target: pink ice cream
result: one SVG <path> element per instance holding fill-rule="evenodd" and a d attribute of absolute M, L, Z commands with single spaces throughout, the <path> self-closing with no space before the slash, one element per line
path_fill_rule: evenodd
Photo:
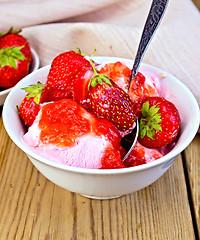
<path fill-rule="evenodd" d="M 32 147 L 34 147 L 34 151 L 52 161 L 64 164 L 70 166 L 78 167 L 82 168 L 97 169 L 101 168 L 102 164 L 101 163 L 101 158 L 104 154 L 104 150 L 108 147 L 110 143 L 106 139 L 102 137 L 95 137 L 90 134 L 86 134 L 85 136 L 79 138 L 75 145 L 70 147 L 59 147 L 55 145 L 51 144 L 44 144 L 40 142 L 38 136 L 38 139 Z M 35 139 L 32 139 L 35 137 L 34 128 L 38 127 L 37 122 L 34 123 L 35 126 L 31 126 L 29 132 L 24 135 L 24 139 L 30 146 L 30 142 L 34 142 Z"/>
<path fill-rule="evenodd" d="M 45 157 L 50 160 L 71 166 L 94 169 L 102 168 L 102 163 L 101 161 L 107 148 L 112 149 L 116 153 L 114 144 L 119 144 L 120 135 L 117 129 L 108 121 L 104 119 L 98 119 L 93 115 L 89 113 L 74 101 L 69 99 L 56 102 L 51 102 L 43 105 L 33 124 L 28 131 L 23 137 L 24 141 L 37 153 Z M 49 139 L 53 135 L 48 135 L 55 121 L 57 125 L 57 118 L 59 118 L 58 126 L 56 134 L 55 141 L 51 142 Z M 65 108 L 65 113 L 71 112 L 66 116 L 70 119 L 72 114 L 76 123 L 70 126 L 68 120 L 69 119 L 60 121 L 63 116 L 59 108 L 61 109 Z M 51 122 L 44 116 L 45 106 L 48 111 L 58 108 L 58 116 L 54 116 L 54 114 L 48 113 Z M 69 139 L 68 135 L 70 136 L 75 130 L 79 131 L 81 135 L 76 135 Z M 49 128 L 47 135 L 43 140 L 42 135 L 46 128 Z M 41 120 L 48 122 L 44 127 L 41 127 Z M 77 113 L 79 113 L 82 118 L 75 119 Z M 60 131 L 60 125 L 67 132 L 62 132 L 62 128 Z M 108 133 L 104 135 L 104 128 Z M 103 131 L 100 129 L 103 128 Z M 67 141 L 67 143 L 63 143 Z M 120 152 L 118 152 L 119 156 Z"/>
<path fill-rule="evenodd" d="M 54 126 L 52 122 L 46 123 L 54 118 L 55 112 L 49 118 L 47 122 L 43 115 L 43 109 L 47 106 L 53 105 L 57 109 L 56 102 L 52 102 L 43 104 L 40 111 L 33 124 L 28 130 L 28 131 L 23 137 L 24 140 L 34 151 L 50 160 L 71 166 L 84 168 L 97 169 L 102 168 L 105 157 L 109 156 L 113 156 L 120 161 L 119 166 L 124 167 L 121 159 L 125 153 L 120 146 L 121 135 L 115 126 L 105 119 L 97 119 L 94 115 L 89 113 L 77 103 L 72 100 L 66 99 L 68 100 L 62 100 L 64 105 L 61 109 L 65 108 L 66 115 L 78 116 L 79 119 L 72 120 L 72 123 L 76 122 L 75 126 L 71 126 L 71 122 L 68 121 L 59 123 L 65 130 L 61 128 L 56 129 L 58 134 L 52 142 L 51 139 L 51 133 L 49 134 Z M 157 76 L 153 73 L 143 72 L 145 73 L 136 78 L 131 86 L 129 93 L 133 101 L 139 108 L 145 96 L 160 96 L 160 86 L 159 81 L 162 76 Z M 111 78 L 126 91 L 127 91 L 128 82 L 130 77 L 130 68 L 119 62 L 118 63 L 104 64 L 97 66 L 100 71 Z M 136 146 L 136 151 L 143 152 L 143 157 L 140 162 L 134 160 L 136 165 L 139 165 L 154 160 L 163 156 L 158 150 L 146 149 L 137 143 Z M 69 136 L 75 134 L 69 141 L 70 143 L 64 144 Z M 41 122 L 43 118 L 46 125 L 42 126 Z M 116 69 L 118 67 L 117 73 L 113 72 L 112 68 Z M 43 137 L 46 128 L 48 129 L 46 132 L 47 136 Z M 134 165 L 129 164 L 128 160 L 126 160 L 128 167 Z M 58 110 L 56 114 L 60 114 L 63 110 Z M 130 158 L 136 159 L 133 154 Z M 76 109 L 72 111 L 71 105 Z M 61 115 L 58 119 L 64 118 Z M 109 155 L 107 151 L 109 148 Z"/>

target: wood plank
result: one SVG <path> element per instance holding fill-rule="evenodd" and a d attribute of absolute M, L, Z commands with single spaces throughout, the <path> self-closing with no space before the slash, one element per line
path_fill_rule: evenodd
<path fill-rule="evenodd" d="M 181 155 L 177 159 L 167 173 L 157 181 L 148 187 L 142 190 L 117 199 L 109 200 L 92 200 L 68 191 L 56 186 L 40 174 L 28 159 L 24 153 L 19 149 L 15 145 L 9 138 L 6 133 L 1 120 L 0 123 L 0 196 L 0 210 L 1 214 L 0 223 L 0 235 L 2 240 L 13 239 L 84 239 L 156 239 L 176 239 L 186 240 L 195 238 L 186 187 Z"/>
<path fill-rule="evenodd" d="M 197 135 L 193 141 L 188 147 L 185 151 L 185 161 L 187 173 L 189 180 L 190 187 L 191 191 L 191 197 L 193 205 L 195 218 L 196 220 L 198 234 L 200 237 L 200 135 Z"/>

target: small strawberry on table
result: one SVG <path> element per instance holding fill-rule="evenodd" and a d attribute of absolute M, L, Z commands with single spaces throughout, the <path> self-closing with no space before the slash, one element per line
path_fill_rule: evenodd
<path fill-rule="evenodd" d="M 16 31 L 15 31 L 11 27 L 7 33 L 0 34 L 0 87 L 3 88 L 8 88 L 12 87 L 20 80 L 28 74 L 30 65 L 32 60 L 32 55 L 30 47 L 28 41 L 23 36 L 19 34 L 22 30 Z"/>

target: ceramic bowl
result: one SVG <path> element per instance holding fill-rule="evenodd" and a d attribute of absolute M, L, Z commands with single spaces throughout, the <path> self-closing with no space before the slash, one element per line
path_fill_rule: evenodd
<path fill-rule="evenodd" d="M 38 69 L 39 67 L 39 59 L 38 55 L 35 51 L 35 50 L 31 48 L 31 50 L 33 58 L 32 62 L 30 66 L 29 72 L 31 73 Z M 10 88 L 0 91 L 0 106 L 2 106 L 3 105 L 5 100 L 7 96 L 11 90 L 13 88 Z"/>
<path fill-rule="evenodd" d="M 182 124 L 179 139 L 176 145 L 168 154 L 157 160 L 146 164 L 134 167 L 122 169 L 111 169 L 106 170 L 100 169 L 86 169 L 68 166 L 51 161 L 33 152 L 25 143 L 22 138 L 25 131 L 16 109 L 16 105 L 20 105 L 26 93 L 20 89 L 30 84 L 37 83 L 38 79 L 44 83 L 46 80 L 50 66 L 46 66 L 28 75 L 13 88 L 6 99 L 3 110 L 3 120 L 5 128 L 8 134 L 13 141 L 20 149 L 26 153 L 28 157 L 35 166 L 44 176 L 57 185 L 68 190 L 91 198 L 104 199 L 114 198 L 131 193 L 146 187 L 158 179 L 164 174 L 174 161 L 179 153 L 181 153 L 190 143 L 193 139 L 198 129 L 199 123 L 199 107 L 196 100 L 188 88 L 176 78 L 170 74 L 157 68 L 146 64 L 142 64 L 140 70 L 141 72 L 145 71 L 152 72 L 159 76 L 163 73 L 166 77 L 161 80 L 163 89 L 168 89 L 171 101 L 175 104 L 179 111 L 182 120 Z M 101 62 L 106 61 L 114 61 L 118 60 L 125 61 L 132 66 L 132 61 L 124 59 L 103 57 L 97 57 L 94 59 Z"/>

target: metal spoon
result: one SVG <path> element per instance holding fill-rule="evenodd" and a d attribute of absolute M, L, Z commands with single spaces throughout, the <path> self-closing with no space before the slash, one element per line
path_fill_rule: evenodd
<path fill-rule="evenodd" d="M 135 131 L 135 127 L 134 130 L 132 132 L 123 138 L 122 139 L 121 144 L 125 149 L 126 151 L 127 149 L 127 152 L 123 159 L 121 160 L 123 161 L 128 157 L 134 146 L 137 140 L 139 133 L 139 124 L 137 116 L 136 118 L 136 133 Z"/>
<path fill-rule="evenodd" d="M 144 27 L 140 41 L 135 59 L 132 70 L 131 77 L 129 85 L 130 88 L 131 83 L 135 77 L 138 71 L 140 64 L 147 49 L 159 25 L 164 15 L 168 2 L 168 0 L 153 0 L 152 3 L 146 22 Z"/>
<path fill-rule="evenodd" d="M 130 79 L 129 88 L 131 84 L 131 83 L 134 79 L 136 75 L 138 72 L 140 64 L 147 49 L 149 45 L 149 44 L 153 37 L 160 23 L 165 12 L 167 6 L 168 0 L 153 0 L 151 6 L 142 34 L 140 41 L 135 59 L 132 70 Z M 123 161 L 128 157 L 134 146 L 137 140 L 139 132 L 139 123 L 137 118 L 136 121 L 136 133 L 134 139 L 130 148 L 125 156 L 122 161 Z M 135 128 L 130 134 L 130 135 L 135 133 Z"/>

